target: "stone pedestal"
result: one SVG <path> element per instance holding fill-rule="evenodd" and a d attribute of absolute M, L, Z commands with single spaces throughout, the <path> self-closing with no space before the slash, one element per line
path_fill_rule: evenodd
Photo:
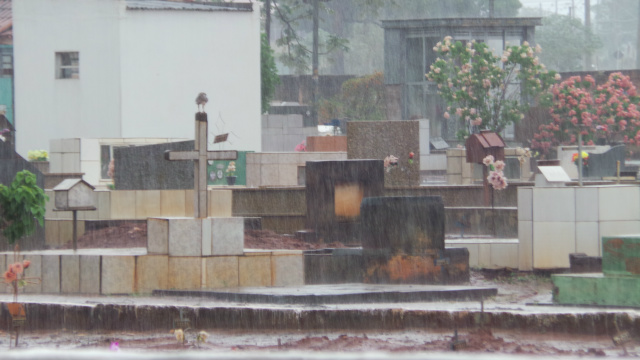
<path fill-rule="evenodd" d="M 240 217 L 214 218 L 148 218 L 148 233 L 147 238 L 149 255 L 190 256 L 242 255 L 244 247 L 244 219 Z"/>

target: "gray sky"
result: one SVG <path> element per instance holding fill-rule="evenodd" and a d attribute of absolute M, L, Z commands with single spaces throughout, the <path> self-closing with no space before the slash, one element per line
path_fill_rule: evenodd
<path fill-rule="evenodd" d="M 580 19 L 584 21 L 584 0 L 520 0 L 524 8 L 525 7 L 538 9 L 541 8 L 546 11 L 555 12 L 556 10 L 556 3 L 557 5 L 557 10 L 558 14 L 563 15 L 569 15 L 569 10 L 574 3 L 576 10 L 575 17 Z M 591 0 L 591 4 L 592 6 L 598 3 L 600 0 Z"/>

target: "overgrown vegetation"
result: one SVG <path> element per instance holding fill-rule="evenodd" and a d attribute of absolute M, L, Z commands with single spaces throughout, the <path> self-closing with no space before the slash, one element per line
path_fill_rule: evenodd
<path fill-rule="evenodd" d="M 382 72 L 377 72 L 369 75 L 348 80 L 342 86 L 341 93 L 332 99 L 325 99 L 320 102 L 319 107 L 319 118 L 320 122 L 325 122 L 332 119 L 343 118 L 347 118 L 353 120 L 386 120 L 384 89 L 384 78 Z"/>
<path fill-rule="evenodd" d="M 48 199 L 43 190 L 37 186 L 35 175 L 26 170 L 17 173 L 13 181 L 9 187 L 0 184 L 0 228 L 10 244 L 13 244 L 17 240 L 34 232 L 36 227 L 36 222 L 43 227 L 45 212 L 45 203 Z"/>

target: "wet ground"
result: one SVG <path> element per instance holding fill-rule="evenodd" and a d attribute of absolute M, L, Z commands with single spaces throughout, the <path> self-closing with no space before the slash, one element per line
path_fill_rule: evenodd
<path fill-rule="evenodd" d="M 526 355 L 624 356 L 638 356 L 640 352 L 640 342 L 627 343 L 624 347 L 615 345 L 609 336 L 570 336 L 563 334 L 538 334 L 523 332 L 496 332 L 489 329 L 476 329 L 469 331 L 460 331 L 456 341 L 453 332 L 441 332 L 421 330 L 388 332 L 370 331 L 357 333 L 349 332 L 327 332 L 319 333 L 274 331 L 269 333 L 207 330 L 209 337 L 206 342 L 197 342 L 196 337 L 197 331 L 187 331 L 186 342 L 177 341 L 174 335 L 168 332 L 135 333 L 131 332 L 72 332 L 63 330 L 56 332 L 29 332 L 20 338 L 19 350 L 38 348 L 51 348 L 62 350 L 98 349 L 112 351 L 116 343 L 119 350 L 123 352 L 144 350 L 149 351 L 183 351 L 187 350 L 206 353 L 249 352 L 284 352 L 295 351 L 316 352 L 363 352 L 372 351 L 389 353 L 418 352 L 450 352 L 455 345 L 456 352 L 471 353 L 486 353 Z M 0 347 L 8 349 L 9 334 L 0 331 Z"/>
<path fill-rule="evenodd" d="M 67 359 L 69 354 L 92 354 L 85 358 L 110 358 L 112 344 L 117 343 L 118 355 L 131 354 L 138 358 L 169 355 L 178 358 L 195 358 L 214 355 L 218 358 L 330 358 L 334 360 L 357 358 L 426 358 L 461 359 L 469 356 L 505 354 L 516 358 L 531 356 L 542 358 L 559 356 L 563 358 L 580 357 L 640 357 L 640 341 L 633 332 L 623 331 L 613 335 L 601 334 L 593 335 L 548 331 L 509 330 L 486 327 L 460 328 L 455 339 L 456 326 L 452 323 L 429 328 L 345 330 L 310 330 L 280 329 L 277 322 L 268 330 L 246 330 L 211 328 L 187 329 L 184 343 L 177 340 L 170 328 L 145 332 L 123 331 L 75 331 L 63 329 L 26 332 L 20 336 L 19 349 L 9 352 L 11 334 L 4 329 L 0 331 L 0 360 L 11 354 L 12 358 L 35 359 Z M 460 315 L 479 311 L 483 305 L 486 314 L 499 314 L 503 317 L 518 316 L 556 315 L 560 317 L 571 315 L 621 316 L 633 319 L 640 318 L 640 309 L 607 309 L 551 306 L 551 283 L 548 276 L 524 273 L 473 271 L 471 285 L 498 287 L 498 295 L 484 302 L 449 302 L 415 303 L 303 305 L 230 303 L 197 298 L 152 297 L 138 296 L 103 297 L 38 295 L 21 295 L 21 301 L 28 302 L 66 304 L 73 306 L 93 306 L 97 304 L 131 304 L 135 305 L 201 307 L 249 308 L 254 307 L 264 311 L 292 310 L 298 313 L 320 311 L 388 311 L 408 314 L 438 312 L 449 312 Z M 206 341 L 198 342 L 196 338 L 199 331 L 205 331 L 210 335 Z M 58 351 L 32 353 L 38 349 L 54 349 Z M 0 301 L 10 301 L 10 295 L 0 295 Z"/>

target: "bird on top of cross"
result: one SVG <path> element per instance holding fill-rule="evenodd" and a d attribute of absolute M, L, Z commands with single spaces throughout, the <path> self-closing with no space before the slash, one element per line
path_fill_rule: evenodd
<path fill-rule="evenodd" d="M 200 106 L 202 106 L 202 112 L 204 112 L 204 108 L 208 100 L 206 93 L 202 92 L 200 93 L 199 93 L 196 99 L 196 103 L 198 106 L 198 110 L 200 113 Z"/>

